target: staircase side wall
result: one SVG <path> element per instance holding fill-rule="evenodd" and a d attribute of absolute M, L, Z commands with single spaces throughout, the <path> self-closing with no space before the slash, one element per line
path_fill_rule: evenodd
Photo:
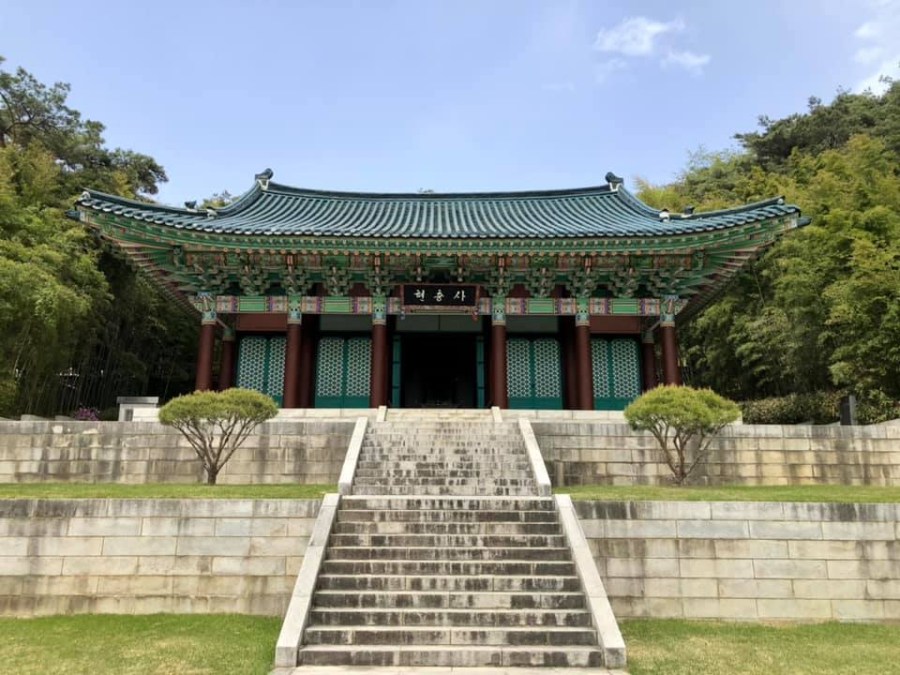
<path fill-rule="evenodd" d="M 81 613 L 240 613 L 280 616 L 285 612 L 321 501 L 317 500 L 0 500 L 0 615 L 25 617 L 39 615 Z"/>
<path fill-rule="evenodd" d="M 617 618 L 700 618 L 738 620 L 863 621 L 900 620 L 900 504 L 858 504 L 707 502 L 574 502 L 576 510 Z"/>
<path fill-rule="evenodd" d="M 760 485 L 845 484 L 900 486 L 900 423 L 852 427 L 801 425 L 736 425 L 726 427 L 713 442 L 708 462 L 697 469 L 694 481 L 701 484 Z M 625 423 L 539 421 L 535 419 L 532 425 L 554 486 L 589 484 L 634 485 L 669 484 L 671 473 L 659 460 L 659 451 L 655 439 L 648 433 L 632 431 Z"/>

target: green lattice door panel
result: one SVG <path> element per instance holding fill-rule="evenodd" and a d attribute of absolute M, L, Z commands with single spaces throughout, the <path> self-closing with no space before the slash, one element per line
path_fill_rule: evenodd
<path fill-rule="evenodd" d="M 371 361 L 371 339 L 367 337 L 324 337 L 319 340 L 317 357 L 315 403 L 316 408 L 364 408 L 369 406 Z"/>
<path fill-rule="evenodd" d="M 562 383 L 560 349 L 559 342 L 553 338 L 512 338 L 507 341 L 507 383 L 510 408 L 529 409 L 562 409 Z"/>
<path fill-rule="evenodd" d="M 596 410 L 622 410 L 641 393 L 641 377 L 639 347 L 637 340 L 626 338 L 616 338 L 612 339 L 594 338 L 591 342 L 593 379 L 594 405 Z"/>
<path fill-rule="evenodd" d="M 237 387 L 257 390 L 270 396 L 281 406 L 283 398 L 286 338 L 282 336 L 269 337 L 263 336 L 243 336 L 239 343 L 237 373 Z"/>

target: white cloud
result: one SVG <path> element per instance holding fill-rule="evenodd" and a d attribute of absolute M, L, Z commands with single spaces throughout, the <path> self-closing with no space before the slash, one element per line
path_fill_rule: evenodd
<path fill-rule="evenodd" d="M 686 29 L 684 21 L 680 17 L 668 22 L 651 19 L 643 16 L 625 18 L 617 25 L 599 30 L 594 45 L 594 50 L 611 55 L 595 67 L 595 78 L 598 83 L 603 83 L 615 73 L 628 68 L 633 60 L 643 58 L 656 60 L 661 67 L 677 67 L 695 75 L 700 75 L 711 60 L 711 56 L 707 54 L 700 54 L 684 49 L 679 49 L 673 44 L 676 40 L 675 36 Z"/>
<path fill-rule="evenodd" d="M 876 22 L 866 22 L 857 28 L 857 29 L 854 33 L 855 37 L 862 39 L 870 39 L 878 37 L 881 33 L 881 28 Z"/>
<path fill-rule="evenodd" d="M 599 51 L 617 53 L 628 56 L 648 56 L 655 52 L 657 38 L 663 35 L 683 30 L 685 24 L 679 19 L 669 22 L 662 22 L 649 19 L 641 16 L 626 19 L 616 26 L 608 29 L 602 29 L 598 32 L 594 48 Z"/>
<path fill-rule="evenodd" d="M 692 74 L 697 75 L 702 74 L 703 68 L 711 61 L 711 56 L 707 54 L 697 54 L 687 50 L 681 51 L 673 49 L 667 52 L 666 56 L 662 59 L 661 63 L 664 67 L 671 66 L 681 67 Z"/>
<path fill-rule="evenodd" d="M 881 80 L 886 76 L 895 80 L 900 79 L 900 42 L 897 38 L 900 34 L 900 2 L 888 0 L 869 2 L 871 16 L 855 30 L 854 35 L 862 44 L 858 47 L 854 55 L 854 60 L 866 68 L 866 73 L 856 85 L 857 92 L 869 89 L 875 93 L 882 93 L 886 88 L 886 83 Z"/>
<path fill-rule="evenodd" d="M 627 64 L 625 60 L 621 58 L 616 57 L 600 63 L 596 66 L 595 75 L 595 79 L 598 84 L 602 83 L 609 79 L 615 72 L 623 70 L 627 68 Z"/>

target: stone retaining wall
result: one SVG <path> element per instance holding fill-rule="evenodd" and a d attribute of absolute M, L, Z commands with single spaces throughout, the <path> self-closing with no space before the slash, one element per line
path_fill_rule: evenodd
<path fill-rule="evenodd" d="M 76 481 L 137 483 L 160 482 L 198 482 L 204 477 L 191 448 L 178 432 L 154 422 L 119 422 L 0 421 L 0 482 Z M 734 425 L 726 428 L 715 442 L 708 465 L 699 470 L 698 480 L 714 484 L 802 484 L 823 483 L 900 485 L 900 425 L 875 425 L 863 427 L 816 426 Z M 655 441 L 649 434 L 630 431 L 628 426 L 585 411 L 583 419 L 558 419 L 530 411 L 534 431 L 554 485 L 601 484 L 655 484 L 668 482 L 670 472 L 659 460 Z M 355 420 L 302 418 L 262 424 L 259 433 L 249 438 L 219 476 L 222 483 L 336 483 Z M 504 417 L 522 417 L 522 411 L 504 411 Z"/>
<path fill-rule="evenodd" d="M 728 502 L 575 502 L 575 506 L 617 618 L 672 617 L 748 620 L 900 620 L 900 503 L 878 505 Z M 71 613 L 233 612 L 281 616 L 286 608 L 320 504 L 319 500 L 96 500 L 0 500 L 0 615 L 19 616 Z"/>
<path fill-rule="evenodd" d="M 714 502 L 579 502 L 575 506 L 617 618 L 650 617 L 712 618 L 734 620 L 900 620 L 900 504 L 853 504 Z"/>
<path fill-rule="evenodd" d="M 0 482 L 27 482 L 60 481 L 138 483 L 192 483 L 204 480 L 202 468 L 192 449 L 179 432 L 154 422 L 56 422 L 50 421 L 16 422 L 0 422 Z M 258 432 L 247 439 L 219 475 L 219 483 L 280 483 L 333 484 L 337 481 L 355 421 L 349 418 L 345 421 L 309 421 L 271 422 L 261 425 Z"/>
<path fill-rule="evenodd" d="M 320 503 L 316 500 L 95 500 L 0 500 L 0 615 L 21 616 L 75 613 L 242 613 L 281 616 L 285 612 Z"/>
<path fill-rule="evenodd" d="M 727 426 L 713 443 L 708 463 L 697 470 L 697 481 L 713 484 L 778 485 L 836 484 L 900 485 L 900 424 L 887 424 L 852 427 L 800 425 L 738 425 Z M 604 484 L 623 485 L 668 483 L 671 475 L 669 468 L 660 462 L 656 440 L 648 433 L 634 432 L 624 423 L 542 421 L 539 414 L 532 425 L 554 485 Z"/>

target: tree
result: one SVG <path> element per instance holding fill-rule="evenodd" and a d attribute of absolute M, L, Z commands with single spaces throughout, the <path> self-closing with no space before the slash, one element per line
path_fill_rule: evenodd
<path fill-rule="evenodd" d="M 235 388 L 220 392 L 205 391 L 176 397 L 160 408 L 159 421 L 164 425 L 174 427 L 182 433 L 191 445 L 206 471 L 208 485 L 216 484 L 219 472 L 258 425 L 276 415 L 278 411 L 276 403 L 269 397 L 257 391 Z"/>
<path fill-rule="evenodd" d="M 126 149 L 105 147 L 102 123 L 87 119 L 67 105 L 68 84 L 44 85 L 22 67 L 12 72 L 0 69 L 0 327 L 0 415 L 69 413 L 81 405 L 106 410 L 121 393 L 167 396 L 188 390 L 192 383 L 196 320 L 165 297 L 160 289 L 139 276 L 125 259 L 83 226 L 64 215 L 86 186 L 133 199 L 157 193 L 157 184 L 166 180 L 165 170 L 151 157 Z"/>
<path fill-rule="evenodd" d="M 676 386 L 661 386 L 644 394 L 630 404 L 624 411 L 625 417 L 632 429 L 649 431 L 657 441 L 665 462 L 671 471 L 676 485 L 682 485 L 698 465 L 705 461 L 713 437 L 726 425 L 738 419 L 740 412 L 738 405 L 710 390 Z"/>
<path fill-rule="evenodd" d="M 661 187 L 639 182 L 639 196 L 654 206 L 678 209 L 690 204 L 699 210 L 733 205 L 779 194 L 799 206 L 812 224 L 787 235 L 735 277 L 712 304 L 679 329 L 690 384 L 709 387 L 742 401 L 784 396 L 854 392 L 862 401 L 900 400 L 900 319 L 897 315 L 900 265 L 900 96 L 900 83 L 893 83 L 883 95 L 840 93 L 830 105 L 813 99 L 808 112 L 780 120 L 762 119 L 760 131 L 739 135 L 744 152 L 696 153 L 676 182 Z M 896 414 L 892 405 L 879 403 L 877 421 Z"/>

